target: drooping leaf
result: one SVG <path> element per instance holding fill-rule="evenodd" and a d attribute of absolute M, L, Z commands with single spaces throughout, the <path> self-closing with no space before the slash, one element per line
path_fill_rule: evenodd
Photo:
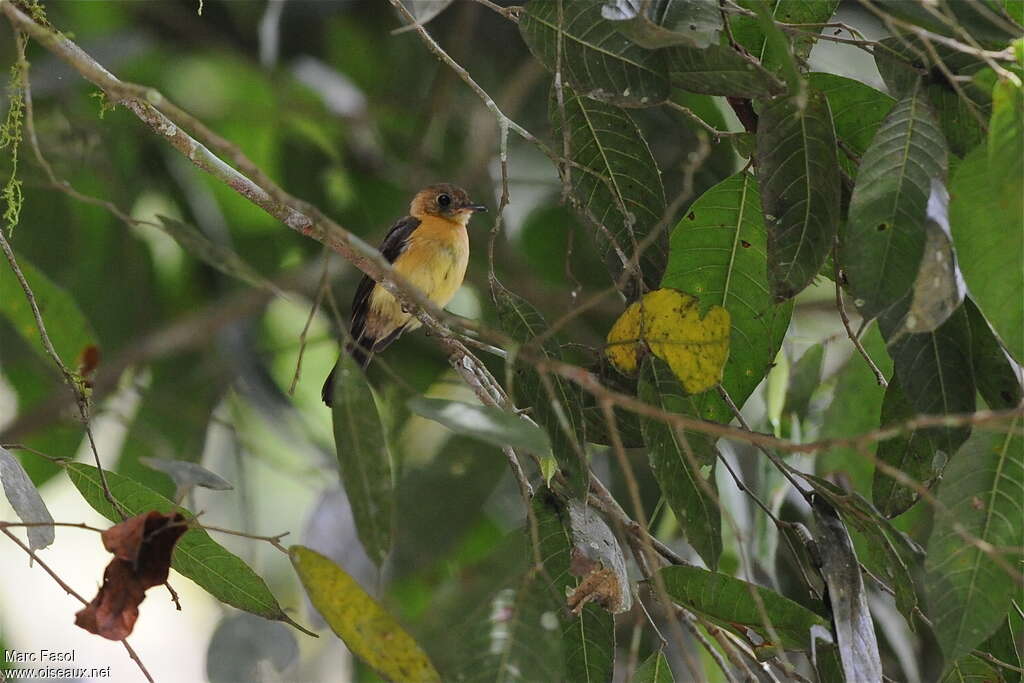
<path fill-rule="evenodd" d="M 336 452 L 342 484 L 348 495 L 360 539 L 369 556 L 380 565 L 389 552 L 393 531 L 394 502 L 390 455 L 384 429 L 370 385 L 358 364 L 348 353 L 342 353 L 334 370 L 334 396 L 332 408 L 332 418 Z"/>
<path fill-rule="evenodd" d="M 602 3 L 590 0 L 535 0 L 527 3 L 519 22 L 520 33 L 531 51 L 549 71 L 555 72 L 558 61 L 558 37 L 561 33 L 562 81 L 586 97 L 628 107 L 652 106 L 661 102 L 668 96 L 669 86 L 666 75 L 664 56 L 659 52 L 643 48 L 618 31 L 616 23 L 602 18 Z"/>
<path fill-rule="evenodd" d="M 723 574 L 689 566 L 668 566 L 659 571 L 669 596 L 677 603 L 748 639 L 747 628 L 761 639 L 751 645 L 755 653 L 764 653 L 770 656 L 778 645 L 788 649 L 810 649 L 811 628 L 815 626 L 828 630 L 828 623 L 824 617 L 769 589 Z M 757 593 L 771 621 L 771 625 L 780 638 L 780 642 L 773 642 L 752 592 Z"/>
<path fill-rule="evenodd" d="M 727 310 L 718 306 L 710 306 L 702 316 L 698 300 L 690 294 L 672 289 L 664 288 L 649 292 L 639 301 L 631 304 L 613 325 L 607 336 L 606 356 L 624 374 L 638 373 L 640 347 L 645 346 L 656 356 L 666 361 L 688 394 L 702 393 L 720 381 L 729 350 L 730 318 Z"/>
<path fill-rule="evenodd" d="M 231 614 L 223 618 L 214 631 L 206 651 L 206 674 L 210 683 L 236 683 L 241 680 L 260 680 L 260 668 L 269 664 L 278 674 L 285 674 L 299 659 L 299 648 L 294 632 L 279 624 L 244 614 Z"/>
<path fill-rule="evenodd" d="M 233 486 L 225 479 L 196 463 L 166 458 L 155 458 L 143 457 L 139 459 L 141 464 L 166 474 L 173 480 L 177 488 L 175 496 L 175 500 L 181 500 L 186 492 L 197 486 L 212 490 L 232 490 Z"/>
<path fill-rule="evenodd" d="M 452 4 L 453 0 L 403 0 L 403 4 L 413 16 L 417 24 L 422 25 L 426 24 L 442 12 L 450 5 Z M 405 30 L 404 26 L 399 32 Z"/>
<path fill-rule="evenodd" d="M 823 497 L 815 496 L 812 507 L 815 524 L 815 541 L 822 563 L 821 571 L 828 593 L 833 626 L 843 672 L 847 681 L 882 681 L 882 665 L 861 571 L 850 535 L 835 509 Z"/>
<path fill-rule="evenodd" d="M 291 561 L 312 603 L 332 629 L 350 650 L 386 679 L 414 683 L 441 682 L 440 676 L 418 644 L 386 610 L 363 590 L 355 580 L 328 558 L 302 546 L 296 545 L 289 548 Z"/>
<path fill-rule="evenodd" d="M 537 534 L 544 568 L 551 581 L 551 594 L 563 600 L 578 589 L 586 573 L 594 566 L 585 561 L 586 540 L 582 543 L 575 537 L 569 510 L 545 489 L 534 498 L 533 508 L 537 523 Z M 566 680 L 593 681 L 611 681 L 614 669 L 615 649 L 614 619 L 609 611 L 592 601 L 575 615 L 564 609 L 558 612 L 562 628 L 562 645 L 565 656 Z M 621 557 L 621 551 L 615 543 L 615 549 Z M 627 579 L 626 595 L 629 596 Z"/>
<path fill-rule="evenodd" d="M 674 429 L 660 420 L 652 418 L 641 418 L 641 425 L 652 470 L 666 501 L 673 511 L 689 542 L 704 560 L 706 565 L 713 569 L 717 568 L 722 549 L 721 530 L 721 515 L 714 497 L 717 492 L 713 464 L 716 456 L 715 439 L 709 435 L 691 431 L 685 433 L 686 444 Z M 671 413 L 695 414 L 693 400 L 683 392 L 677 380 L 665 363 L 656 357 L 645 359 L 639 383 L 639 397 L 647 403 Z"/>
<path fill-rule="evenodd" d="M 792 314 L 792 302 L 776 304 L 767 286 L 766 234 L 757 182 L 750 173 L 739 173 L 723 181 L 703 194 L 671 232 L 669 264 L 660 286 L 689 292 L 698 297 L 702 307 L 721 306 L 729 312 L 731 321 L 730 352 L 723 372 L 722 385 L 740 408 L 767 373 L 780 347 Z M 714 391 L 693 398 L 699 417 L 727 424 L 733 418 L 730 409 Z"/>
<path fill-rule="evenodd" d="M 557 375 L 549 377 L 554 396 L 549 395 L 536 370 L 528 364 L 516 363 L 513 386 L 508 388 L 519 406 L 532 406 L 532 417 L 549 435 L 553 455 L 569 483 L 570 489 L 580 494 L 586 492 L 588 481 L 585 454 L 582 446 L 584 431 L 583 402 L 578 388 Z M 510 291 L 495 280 L 491 284 L 492 295 L 497 311 L 499 324 L 503 331 L 522 344 L 530 343 L 549 329 L 543 317 L 528 301 Z M 532 343 L 533 347 L 548 357 L 561 361 L 561 351 L 555 337 L 548 337 L 543 344 Z"/>
<path fill-rule="evenodd" d="M 635 671 L 632 683 L 674 683 L 675 680 L 663 651 L 658 651 L 650 655 Z"/>
<path fill-rule="evenodd" d="M 930 487 L 941 473 L 948 458 L 946 454 L 938 454 L 927 430 L 916 430 L 879 443 L 875 456 L 879 461 L 895 468 L 926 487 Z M 890 518 L 901 514 L 917 501 L 920 494 L 913 489 L 899 482 L 880 469 L 876 467 L 872 487 L 872 500 L 881 513 Z M 898 380 L 894 377 L 887 388 L 879 422 L 882 426 L 904 422 L 914 417 L 915 412 L 903 393 Z"/>
<path fill-rule="evenodd" d="M 859 81 L 829 73 L 808 73 L 808 82 L 811 87 L 822 92 L 828 100 L 832 112 L 837 139 L 856 155 L 863 157 L 875 136 L 876 132 L 896 102 L 892 97 Z M 849 157 L 845 153 L 840 155 L 840 161 L 850 177 L 856 177 L 857 171 Z"/>
<path fill-rule="evenodd" d="M 513 414 L 494 407 L 418 396 L 408 400 L 408 406 L 413 413 L 440 423 L 453 431 L 499 447 L 510 446 L 540 455 L 551 453 L 551 441 L 543 430 Z"/>
<path fill-rule="evenodd" d="M 805 474 L 801 477 L 840 514 L 848 529 L 856 531 L 861 541 L 858 545 L 860 560 L 873 574 L 887 584 L 894 594 L 897 608 L 911 624 L 919 602 L 913 577 L 918 575 L 924 558 L 924 551 L 907 536 L 901 532 L 859 493 L 846 491 L 819 477 Z"/>
<path fill-rule="evenodd" d="M 790 299 L 811 283 L 823 265 L 837 233 L 840 213 L 840 179 L 836 144 L 831 112 L 825 96 L 818 91 L 810 90 L 804 103 L 794 96 L 779 98 L 765 104 L 760 114 L 757 137 L 758 177 L 768 236 L 768 274 L 773 296 L 780 301 Z"/>
<path fill-rule="evenodd" d="M 1000 95 L 990 128 L 989 153 L 980 148 L 971 153 L 958 167 L 951 183 L 950 220 L 959 264 L 972 298 L 990 322 L 1012 356 L 1019 362 L 1024 361 L 1024 310 L 1016 296 L 1007 296 L 1007 292 L 1024 291 L 1024 231 L 1021 217 L 1024 213 L 1024 197 L 1019 189 L 1024 183 L 1024 168 L 1012 158 L 1016 152 L 1024 153 L 1024 124 L 1018 120 L 1023 115 L 1019 103 L 1014 110 L 1011 97 L 1005 102 Z"/>
<path fill-rule="evenodd" d="M 921 88 L 914 88 L 897 103 L 878 130 L 861 163 L 852 197 L 840 258 L 858 309 L 868 317 L 878 316 L 900 302 L 911 291 L 921 263 L 926 241 L 927 206 L 933 180 L 943 181 L 947 170 L 944 140 Z"/>
<path fill-rule="evenodd" d="M 53 542 L 55 535 L 52 518 L 41 496 L 17 458 L 7 450 L 0 446 L 0 480 L 6 497 L 12 508 L 22 522 L 40 525 L 25 527 L 30 549 L 39 550 L 48 546 Z"/>
<path fill-rule="evenodd" d="M 659 223 L 665 210 L 665 201 L 660 172 L 641 130 L 627 112 L 617 107 L 585 98 L 571 89 L 563 88 L 564 121 L 554 93 L 549 102 L 555 140 L 561 141 L 568 134 L 572 166 L 560 169 L 571 181 L 573 206 L 590 226 L 600 254 L 614 279 L 621 277 L 625 262 L 631 261 L 639 246 L 649 237 L 654 240 L 642 253 L 639 264 L 643 281 L 650 287 L 655 286 L 664 269 L 666 253 L 664 236 L 650 237 L 650 233 Z"/>
<path fill-rule="evenodd" d="M 938 499 L 949 514 L 938 513 L 928 547 L 927 578 L 930 616 L 937 638 L 948 661 L 955 660 L 968 653 L 997 630 L 1005 618 L 1013 596 L 1019 593 L 1019 586 L 1008 570 L 1019 569 L 1019 555 L 1003 552 L 999 563 L 988 550 L 966 541 L 960 532 L 964 531 L 995 549 L 1024 546 L 1024 439 L 1019 435 L 1023 420 L 1018 417 L 1007 425 L 1007 433 L 977 429 L 951 462 L 939 487 Z"/>
<path fill-rule="evenodd" d="M 175 547 L 171 567 L 184 576 L 189 578 L 220 601 L 237 608 L 268 619 L 282 621 L 302 630 L 281 608 L 263 580 L 239 558 L 214 541 L 204 529 L 190 528 L 181 538 Z M 112 496 L 129 516 L 154 510 L 166 514 L 176 511 L 191 519 L 192 514 L 155 492 L 132 480 L 107 470 L 104 474 Z M 92 508 L 111 521 L 120 522 L 122 518 L 106 498 L 98 472 L 95 467 L 79 463 L 71 463 L 65 466 L 69 478 Z"/>
<path fill-rule="evenodd" d="M 892 325 L 884 319 L 879 321 L 880 328 L 886 339 L 895 372 L 903 392 L 916 414 L 941 414 L 974 412 L 976 390 L 970 354 L 970 330 L 965 310 L 962 305 L 935 331 L 918 334 L 907 334 L 894 338 Z M 943 427 L 929 430 L 934 445 L 950 457 L 970 434 L 970 427 Z"/>
<path fill-rule="evenodd" d="M 971 343 L 971 355 L 978 392 L 986 404 L 993 409 L 1008 409 L 1020 405 L 1024 395 L 1024 389 L 1020 375 L 1003 350 L 989 325 L 972 300 L 966 298 L 964 305 L 970 327 Z"/>
<path fill-rule="evenodd" d="M 52 281 L 48 276 L 23 257 L 17 257 L 18 264 L 33 294 L 46 328 L 47 334 L 57 354 L 69 370 L 76 371 L 76 360 L 82 351 L 97 344 L 97 339 L 88 320 L 79 307 L 71 293 Z M 25 293 L 12 268 L 5 261 L 0 269 L 0 315 L 6 318 L 27 343 L 29 347 L 50 362 L 42 343 L 41 336 Z"/>
<path fill-rule="evenodd" d="M 711 0 L 607 0 L 602 8 L 602 17 L 616 23 L 617 28 L 639 45 L 652 49 L 681 45 L 703 48 L 716 43 L 722 26 L 722 14 L 717 4 Z"/>
<path fill-rule="evenodd" d="M 717 45 L 711 45 L 704 49 L 689 47 L 676 47 L 665 50 L 668 63 L 668 74 L 673 85 L 695 93 L 749 98 L 782 94 L 785 86 L 775 75 L 767 71 L 757 62 L 728 47 Z"/>

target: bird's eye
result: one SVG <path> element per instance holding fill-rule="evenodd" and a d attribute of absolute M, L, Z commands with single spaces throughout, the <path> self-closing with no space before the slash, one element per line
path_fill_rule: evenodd
<path fill-rule="evenodd" d="M 440 194 L 437 199 L 438 205 L 442 207 L 448 207 L 451 203 L 451 197 L 447 194 Z"/>

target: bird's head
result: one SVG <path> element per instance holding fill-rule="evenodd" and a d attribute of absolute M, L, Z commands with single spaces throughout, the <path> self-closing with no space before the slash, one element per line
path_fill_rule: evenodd
<path fill-rule="evenodd" d="M 428 186 L 416 194 L 410 206 L 410 215 L 421 219 L 425 216 L 434 216 L 443 218 L 465 225 L 474 213 L 486 211 L 486 207 L 472 202 L 464 190 L 454 185 L 446 183 L 442 183 Z"/>

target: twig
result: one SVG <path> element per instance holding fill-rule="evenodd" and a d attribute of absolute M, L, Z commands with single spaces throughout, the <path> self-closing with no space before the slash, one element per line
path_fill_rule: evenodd
<path fill-rule="evenodd" d="M 302 362 L 306 345 L 308 331 L 313 320 L 322 303 L 326 289 L 329 287 L 328 280 L 328 272 L 329 260 L 327 252 L 323 253 L 323 269 L 321 275 L 320 283 L 317 289 L 317 294 L 311 307 L 309 314 L 299 337 L 299 347 L 295 370 L 289 388 L 287 392 L 289 396 L 293 395 L 301 374 Z"/>
<path fill-rule="evenodd" d="M 842 293 L 842 275 L 839 260 L 838 238 L 836 238 L 835 245 L 833 249 L 833 258 L 836 306 L 845 329 L 851 341 L 858 352 L 867 363 L 875 377 L 877 384 L 886 389 L 889 385 L 884 375 L 871 358 L 858 337 L 851 328 L 850 321 L 846 311 Z"/>

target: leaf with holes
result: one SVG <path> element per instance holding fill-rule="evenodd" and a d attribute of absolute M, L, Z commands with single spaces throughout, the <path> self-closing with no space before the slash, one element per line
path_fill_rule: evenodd
<path fill-rule="evenodd" d="M 340 355 L 334 371 L 332 418 L 336 452 L 341 480 L 349 499 L 359 537 L 368 555 L 380 566 L 392 545 L 394 506 L 390 455 L 384 429 L 372 390 L 359 364 L 347 352 Z"/>
<path fill-rule="evenodd" d="M 666 207 L 660 172 L 642 132 L 629 114 L 620 108 L 585 98 L 568 88 L 563 88 L 564 123 L 555 92 L 550 99 L 550 114 L 556 141 L 568 135 L 572 166 L 560 171 L 569 175 L 572 204 L 592 228 L 599 253 L 605 261 L 613 278 L 621 276 L 624 265 L 647 239 L 654 240 L 642 253 L 639 265 L 644 282 L 653 287 L 661 276 L 666 258 L 665 238 L 649 235 L 660 222 Z"/>
<path fill-rule="evenodd" d="M 561 34 L 561 61 L 563 82 L 588 98 L 628 107 L 653 106 L 664 101 L 669 93 L 664 57 L 660 52 L 643 48 L 618 31 L 616 23 L 602 18 L 602 4 L 594 0 L 533 0 L 526 4 L 519 22 L 520 33 L 530 50 L 549 71 L 555 72 L 558 63 L 559 39 Z"/>
<path fill-rule="evenodd" d="M 717 492 L 714 474 L 715 438 L 698 432 L 686 431 L 684 444 L 678 432 L 659 419 L 641 417 L 641 425 L 652 471 L 667 502 L 674 513 L 688 541 L 700 555 L 708 567 L 715 569 L 722 551 L 721 526 L 721 515 L 715 499 Z M 666 364 L 655 356 L 645 360 L 639 383 L 639 397 L 645 402 L 667 412 L 694 415 L 693 397 L 687 396 Z"/>
<path fill-rule="evenodd" d="M 832 115 L 824 95 L 812 89 L 803 104 L 798 97 L 780 98 L 764 105 L 760 115 L 757 136 L 758 177 L 768 236 L 768 277 L 773 295 L 778 301 L 790 299 L 811 283 L 821 269 L 832 247 L 838 228 L 840 212 L 840 177 Z"/>
<path fill-rule="evenodd" d="M 204 529 L 191 528 L 180 539 L 174 549 L 171 567 L 197 584 L 220 601 L 237 608 L 268 619 L 282 621 L 306 632 L 285 614 L 263 580 L 239 558 L 214 541 Z M 110 471 L 105 471 L 104 475 L 112 497 L 128 515 L 132 516 L 155 510 L 162 513 L 180 512 L 190 519 L 194 517 L 191 513 L 143 485 Z M 68 477 L 92 508 L 111 521 L 120 522 L 122 517 L 106 498 L 97 468 L 79 463 L 71 463 L 65 466 Z"/>
<path fill-rule="evenodd" d="M 992 548 L 1024 547 L 1024 439 L 1020 434 L 1022 419 L 1018 417 L 1007 425 L 1007 433 L 977 429 L 951 462 L 939 487 L 938 500 L 950 514 L 936 514 L 935 525 L 928 546 L 927 579 L 930 607 L 928 611 L 937 638 L 948 660 L 954 660 L 968 653 L 998 629 L 1005 618 L 1012 598 L 1020 590 L 1008 569 L 1019 565 L 1019 554 L 1003 553 L 995 557 L 986 549 L 964 540 L 963 531 Z"/>
<path fill-rule="evenodd" d="M 792 302 L 776 304 L 767 286 L 766 232 L 756 178 L 748 173 L 738 173 L 714 186 L 697 199 L 671 233 L 669 263 L 660 286 L 689 292 L 698 297 L 702 307 L 717 305 L 729 310 L 731 326 L 729 356 L 723 372 L 722 385 L 740 408 L 767 373 L 779 350 L 792 314 Z M 732 411 L 716 393 L 708 392 L 694 398 L 698 417 L 727 424 L 733 419 Z"/>
<path fill-rule="evenodd" d="M 912 289 L 921 263 L 926 241 L 927 206 L 933 179 L 944 180 L 946 170 L 946 154 L 943 136 L 920 88 L 915 88 L 897 103 L 878 130 L 862 161 L 851 201 L 840 257 L 859 310 L 868 317 L 878 316 L 903 300 Z"/>

